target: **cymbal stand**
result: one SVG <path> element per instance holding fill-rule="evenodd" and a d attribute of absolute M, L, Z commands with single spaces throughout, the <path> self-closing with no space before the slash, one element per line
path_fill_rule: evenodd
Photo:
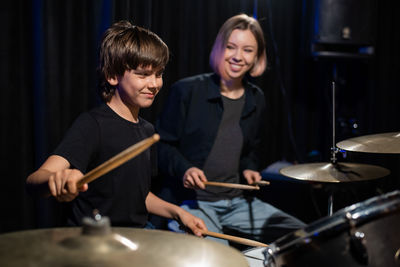
<path fill-rule="evenodd" d="M 335 141 L 335 81 L 332 81 L 332 139 L 331 156 L 330 160 L 333 165 L 336 165 L 337 161 L 336 154 L 338 151 Z M 331 216 L 333 213 L 333 192 L 331 191 L 328 197 L 328 216 Z"/>
<path fill-rule="evenodd" d="M 331 164 L 335 166 L 337 163 L 337 159 L 336 155 L 339 151 L 337 147 L 336 148 L 335 133 L 335 125 L 336 117 L 335 119 L 336 109 L 336 104 L 335 100 L 336 98 L 335 96 L 336 86 L 335 82 L 336 78 L 336 65 L 334 65 L 333 68 L 333 80 L 331 84 L 332 92 L 332 140 L 331 155 L 331 159 L 330 157 Z M 328 197 L 328 216 L 331 216 L 333 213 L 333 191 L 332 189 Z"/>

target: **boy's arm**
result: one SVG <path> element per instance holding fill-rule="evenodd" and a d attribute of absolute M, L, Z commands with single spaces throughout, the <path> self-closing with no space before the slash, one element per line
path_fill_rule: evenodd
<path fill-rule="evenodd" d="M 70 165 L 68 161 L 62 157 L 55 155 L 53 155 L 48 158 L 38 170 L 28 176 L 26 183 L 27 183 L 27 188 L 29 192 L 36 195 L 47 196 L 51 195 L 61 202 L 74 200 L 73 199 L 77 196 L 79 191 L 86 191 L 88 187 L 87 184 L 78 189 L 75 184 L 83 175 L 78 169 L 70 169 Z"/>
<path fill-rule="evenodd" d="M 149 212 L 153 214 L 167 218 L 174 219 L 180 221 L 196 235 L 198 236 L 202 236 L 202 231 L 207 230 L 207 228 L 204 223 L 200 218 L 194 216 L 180 207 L 165 201 L 159 198 L 155 195 L 153 193 L 149 192 L 146 199 L 146 207 Z"/>

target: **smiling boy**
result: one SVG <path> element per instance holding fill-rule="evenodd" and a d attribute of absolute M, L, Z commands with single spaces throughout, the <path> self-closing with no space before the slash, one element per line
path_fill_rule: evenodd
<path fill-rule="evenodd" d="M 77 188 L 76 184 L 84 174 L 135 143 L 153 135 L 154 131 L 153 125 L 138 116 L 140 108 L 150 107 L 163 84 L 162 73 L 169 59 L 168 47 L 157 35 L 148 30 L 133 25 L 125 20 L 114 24 L 106 31 L 101 42 L 99 63 L 100 93 L 104 103 L 98 107 L 79 116 L 52 155 L 45 161 L 41 167 L 27 178 L 27 184 L 30 191 L 38 193 L 44 184 L 51 195 L 61 202 L 69 202 L 68 224 L 73 226 L 80 225 L 83 217 L 92 215 L 93 210 L 97 209 L 103 215 L 109 217 L 113 226 L 146 227 L 148 212 L 168 218 L 179 220 L 195 234 L 199 236 L 206 228 L 203 221 L 177 206 L 164 201 L 150 192 L 151 178 L 157 174 L 156 152 L 154 146 L 88 185 Z"/>

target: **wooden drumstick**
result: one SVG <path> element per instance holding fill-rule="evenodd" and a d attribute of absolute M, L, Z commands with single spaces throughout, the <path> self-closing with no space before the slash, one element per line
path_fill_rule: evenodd
<path fill-rule="evenodd" d="M 239 184 L 231 183 L 215 182 L 205 181 L 207 182 L 202 182 L 207 186 L 216 186 L 232 188 L 248 190 L 258 190 L 260 189 L 259 186 L 255 185 L 249 185 Z"/>
<path fill-rule="evenodd" d="M 268 247 L 268 245 L 267 244 L 252 240 L 244 238 L 219 233 L 203 230 L 202 229 L 202 234 L 206 236 L 210 236 L 222 239 L 224 239 L 238 243 L 250 246 L 259 247 Z"/>
<path fill-rule="evenodd" d="M 154 135 L 143 140 L 129 147 L 118 154 L 97 167 L 92 170 L 82 177 L 83 178 L 76 183 L 78 188 L 82 186 L 86 183 L 88 183 L 94 180 L 112 170 L 117 167 L 136 156 L 158 141 L 159 141 L 160 137 L 158 134 L 154 134 Z"/>
<path fill-rule="evenodd" d="M 270 182 L 269 181 L 261 180 L 259 181 L 255 181 L 257 182 L 252 183 L 252 185 L 256 185 L 261 186 L 270 185 Z"/>

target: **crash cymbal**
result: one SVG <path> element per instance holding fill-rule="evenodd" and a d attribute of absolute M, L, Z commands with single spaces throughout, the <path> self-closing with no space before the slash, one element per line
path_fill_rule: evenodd
<path fill-rule="evenodd" d="M 338 148 L 349 151 L 361 152 L 374 153 L 400 153 L 400 132 L 391 132 L 389 133 L 375 134 L 363 136 L 352 138 L 339 142 L 337 145 Z"/>
<path fill-rule="evenodd" d="M 0 266 L 29 266 L 33 267 L 40 266 L 100 266 L 104 267 L 113 266 L 161 266 L 165 267 L 194 266 L 202 267 L 209 266 L 248 266 L 246 260 L 239 251 L 219 243 L 188 235 L 158 230 L 151 230 L 127 228 L 112 228 L 110 233 L 96 234 L 82 234 L 81 228 L 54 228 L 52 229 L 30 230 L 4 234 L 0 235 Z"/>
<path fill-rule="evenodd" d="M 300 180 L 315 182 L 337 183 L 361 181 L 374 179 L 383 177 L 391 173 L 390 171 L 382 167 L 371 165 L 352 163 L 338 163 L 334 164 L 330 163 L 311 163 L 307 164 L 301 164 L 289 166 L 281 169 L 280 172 L 282 175 Z"/>

